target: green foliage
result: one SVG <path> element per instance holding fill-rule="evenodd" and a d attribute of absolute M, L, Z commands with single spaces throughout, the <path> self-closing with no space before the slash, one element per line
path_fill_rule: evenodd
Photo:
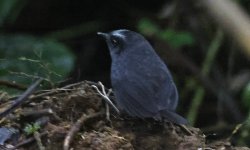
<path fill-rule="evenodd" d="M 30 135 L 38 131 L 41 127 L 38 123 L 34 123 L 32 124 L 27 124 L 24 129 L 24 132 L 28 135 Z"/>
<path fill-rule="evenodd" d="M 245 144 L 250 143 L 250 108 L 249 110 L 250 106 L 250 81 L 245 87 L 243 90 L 242 94 L 241 96 L 243 105 L 248 109 L 248 114 L 244 123 L 243 123 L 241 128 L 240 129 L 239 134 L 237 138 L 237 144 L 242 145 L 247 145 Z"/>
<path fill-rule="evenodd" d="M 138 26 L 139 31 L 147 35 L 151 35 L 150 36 L 154 35 L 158 38 L 159 38 L 168 42 L 168 44 L 175 48 L 179 48 L 184 46 L 193 45 L 195 41 L 193 37 L 190 32 L 180 31 L 176 31 L 172 29 L 162 29 L 156 24 L 150 20 L 145 18 L 139 21 Z"/>
<path fill-rule="evenodd" d="M 48 39 L 40 38 L 36 38 L 31 36 L 17 35 L 2 35 L 0 38 L 0 80 L 6 80 L 19 83 L 26 84 L 26 85 L 31 83 L 33 78 L 37 76 L 46 78 L 48 81 L 57 82 L 63 80 L 66 75 L 72 70 L 74 59 L 73 55 L 70 53 L 69 49 L 62 44 L 58 42 Z"/>
<path fill-rule="evenodd" d="M 150 20 L 145 18 L 144 18 L 140 20 L 138 24 L 138 27 L 139 31 L 147 35 L 153 35 L 159 32 L 160 32 L 160 30 L 158 26 Z"/>
<path fill-rule="evenodd" d="M 28 0 L 0 0 L 0 27 L 3 23 L 7 22 L 11 22 L 15 21 L 20 12 L 25 5 L 26 5 L 27 1 Z"/>
<path fill-rule="evenodd" d="M 238 124 L 234 130 L 234 132 L 238 133 L 236 134 L 237 140 L 237 145 L 247 145 L 245 144 L 250 142 L 249 138 L 250 140 L 250 129 L 249 114 L 248 117 L 246 121 L 242 124 Z"/>
<path fill-rule="evenodd" d="M 245 107 L 250 108 L 250 82 L 249 82 L 244 89 L 242 95 L 242 101 Z"/>
<path fill-rule="evenodd" d="M 189 32 L 178 32 L 171 29 L 166 29 L 161 32 L 160 31 L 159 37 L 160 37 L 164 40 L 168 41 L 171 45 L 172 46 L 175 48 L 179 48 L 186 45 L 192 45 L 194 43 L 194 39 Z"/>

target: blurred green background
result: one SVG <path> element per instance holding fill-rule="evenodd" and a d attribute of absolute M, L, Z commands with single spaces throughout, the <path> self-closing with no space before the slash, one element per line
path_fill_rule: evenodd
<path fill-rule="evenodd" d="M 205 133 L 210 134 L 216 133 L 215 138 L 227 137 L 231 136 L 231 140 L 237 144 L 244 145 L 250 145 L 249 125 L 250 115 L 250 79 L 249 58 L 239 51 L 239 47 L 232 38 L 223 32 L 224 30 L 219 27 L 200 5 L 195 1 L 170 0 L 166 1 L 160 0 L 153 1 L 111 0 L 106 1 L 90 0 L 53 0 L 34 1 L 28 0 L 0 0 L 0 94 L 6 92 L 10 94 L 17 95 L 24 91 L 7 86 L 6 82 L 17 84 L 26 87 L 38 77 L 43 77 L 47 81 L 43 88 L 50 88 L 84 80 L 101 81 L 110 88 L 109 72 L 111 60 L 105 42 L 96 36 L 96 31 L 108 31 L 125 28 L 142 33 L 151 43 L 161 57 L 167 64 L 175 79 L 180 95 L 180 100 L 178 111 L 189 120 L 190 124 L 201 128 Z M 250 10 L 250 2 L 246 0 L 239 0 L 238 2 L 249 14 Z M 231 134 L 238 124 L 242 124 L 240 128 L 232 137 Z"/>

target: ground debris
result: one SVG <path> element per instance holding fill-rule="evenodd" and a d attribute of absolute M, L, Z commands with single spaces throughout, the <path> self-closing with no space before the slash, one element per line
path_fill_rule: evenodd
<path fill-rule="evenodd" d="M 91 85 L 99 85 L 89 81 L 83 81 L 60 88 L 48 90 L 38 91 L 32 94 L 26 102 L 20 107 L 4 118 L 0 118 L 0 127 L 12 128 L 18 130 L 19 136 L 15 136 L 16 140 L 11 139 L 0 146 L 6 149 L 29 150 L 39 149 L 37 141 L 32 134 L 28 135 L 24 130 L 28 123 L 31 131 L 35 129 L 34 133 L 38 133 L 41 139 L 40 144 L 47 150 L 59 150 L 63 149 L 86 150 L 153 150 L 173 150 L 193 149 L 195 150 L 216 149 L 245 150 L 250 149 L 245 147 L 233 147 L 229 141 L 221 140 L 208 143 L 204 134 L 197 128 L 177 125 L 170 123 L 157 122 L 151 119 L 137 119 L 124 116 L 119 116 L 116 112 L 111 110 L 111 115 L 110 120 L 107 120 L 104 112 L 105 106 L 102 99 Z M 0 101 L 0 110 L 4 110 L 15 99 L 6 97 Z M 67 138 L 70 138 L 67 144 L 66 148 L 64 145 Z M 38 127 L 33 129 L 34 123 L 38 123 Z M 111 93 L 110 100 L 114 99 Z M 46 120 L 41 123 L 44 117 Z"/>

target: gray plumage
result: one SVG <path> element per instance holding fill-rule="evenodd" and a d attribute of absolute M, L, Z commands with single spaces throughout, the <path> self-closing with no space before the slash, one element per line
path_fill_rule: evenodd
<path fill-rule="evenodd" d="M 185 124 L 187 123 L 186 119 L 175 113 L 176 108 L 178 103 L 178 94 L 177 89 L 174 83 L 171 75 L 165 63 L 161 60 L 147 40 L 141 35 L 135 32 L 123 29 L 124 30 L 116 30 L 109 33 L 101 33 L 99 32 L 97 33 L 105 38 L 110 51 L 111 59 L 112 57 L 111 74 L 111 80 L 117 104 L 119 109 L 123 110 L 131 116 L 142 118 L 153 118 L 159 120 L 163 119 L 179 124 Z"/>

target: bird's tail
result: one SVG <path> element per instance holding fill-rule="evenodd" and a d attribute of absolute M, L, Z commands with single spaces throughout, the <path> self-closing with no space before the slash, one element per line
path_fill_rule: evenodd
<path fill-rule="evenodd" d="M 169 110 L 161 110 L 161 112 L 160 112 L 162 117 L 168 121 L 171 122 L 178 124 L 184 124 L 184 125 L 188 124 L 188 121 L 186 119 L 174 112 Z"/>

